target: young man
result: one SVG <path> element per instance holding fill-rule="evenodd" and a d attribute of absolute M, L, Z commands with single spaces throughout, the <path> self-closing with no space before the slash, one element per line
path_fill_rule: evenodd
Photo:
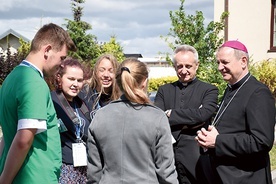
<path fill-rule="evenodd" d="M 53 75 L 63 59 L 65 60 L 68 50 L 74 51 L 76 47 L 66 31 L 59 26 L 51 23 L 42 27 L 36 34 L 31 44 L 31 49 L 26 59 L 9 74 L 3 83 L 0 93 L 0 123 L 3 133 L 1 144 L 0 173 L 1 171 L 0 183 L 18 183 L 22 184 L 29 183 L 57 183 L 60 172 L 61 160 L 61 149 L 60 140 L 55 110 L 51 99 L 49 89 L 43 77 Z"/>

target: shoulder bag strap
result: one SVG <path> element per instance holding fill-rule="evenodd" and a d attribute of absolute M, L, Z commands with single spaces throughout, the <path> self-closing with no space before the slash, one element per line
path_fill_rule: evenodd
<path fill-rule="evenodd" d="M 81 106 L 80 109 L 88 121 L 91 121 L 90 113 L 88 108 L 83 100 L 77 96 L 75 98 L 81 102 Z"/>
<path fill-rule="evenodd" d="M 70 119 L 71 119 L 74 124 L 79 124 L 79 120 L 72 109 L 68 102 L 64 96 L 62 92 L 57 91 L 55 92 L 61 105 L 62 105 L 62 107 Z"/>

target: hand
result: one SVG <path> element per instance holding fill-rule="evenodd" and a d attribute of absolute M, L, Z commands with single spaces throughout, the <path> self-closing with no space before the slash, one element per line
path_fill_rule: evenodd
<path fill-rule="evenodd" d="M 216 138 L 219 133 L 218 133 L 217 129 L 213 126 L 209 126 L 207 131 L 205 128 L 201 128 L 201 130 L 197 131 L 197 135 L 195 139 L 196 139 L 196 140 L 200 146 L 206 149 L 209 148 L 214 148 L 215 146 Z"/>
<path fill-rule="evenodd" d="M 197 131 L 197 137 L 196 135 L 195 139 L 198 143 L 199 145 L 200 146 L 204 149 L 209 149 L 205 146 L 205 142 L 206 134 L 207 130 L 204 128 L 200 128 L 202 129 Z"/>
<path fill-rule="evenodd" d="M 169 116 L 170 118 L 171 112 L 173 110 L 170 109 L 168 110 L 166 110 L 165 113 L 169 119 Z"/>

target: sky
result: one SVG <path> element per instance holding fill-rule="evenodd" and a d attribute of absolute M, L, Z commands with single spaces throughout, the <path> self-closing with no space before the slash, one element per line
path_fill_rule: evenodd
<path fill-rule="evenodd" d="M 116 36 L 116 39 L 123 48 L 125 54 L 142 54 L 143 58 L 158 57 L 158 52 L 171 52 L 165 41 L 159 37 L 162 35 L 166 37 L 171 27 L 171 21 L 169 15 L 170 11 L 178 10 L 180 5 L 180 0 L 141 0 L 137 1 L 131 0 L 87 0 L 83 5 L 83 14 L 81 18 L 92 26 L 92 30 L 86 32 L 96 36 L 99 42 L 108 42 L 111 36 Z M 69 19 L 73 20 L 73 14 L 71 8 L 71 0 L 49 0 L 45 1 L 37 0 L 0 0 L 0 35 L 10 28 L 31 40 L 39 28 L 43 25 L 51 22 L 62 26 L 66 23 L 65 19 Z M 185 0 L 184 6 L 186 14 L 195 14 L 196 11 L 202 11 L 205 18 L 206 25 L 213 20 L 213 0 Z"/>

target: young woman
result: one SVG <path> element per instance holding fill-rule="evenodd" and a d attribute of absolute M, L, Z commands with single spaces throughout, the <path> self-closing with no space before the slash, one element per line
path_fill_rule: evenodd
<path fill-rule="evenodd" d="M 62 162 L 61 175 L 59 179 L 59 183 L 63 184 L 72 183 L 86 183 L 86 169 L 87 171 L 86 162 L 86 149 L 85 144 L 87 137 L 88 128 L 90 121 L 89 111 L 84 102 L 77 96 L 83 86 L 84 78 L 84 70 L 82 65 L 77 60 L 73 59 L 68 59 L 63 61 L 55 77 L 55 82 L 56 90 L 51 93 L 52 98 L 54 105 L 57 114 L 60 132 L 62 151 Z"/>
<path fill-rule="evenodd" d="M 171 183 L 178 184 L 177 176 L 174 165 L 174 161 L 170 129 L 168 120 L 164 112 L 151 104 L 147 94 L 148 70 L 145 64 L 134 58 L 128 58 L 120 66 L 116 75 L 116 81 L 120 89 L 123 94 L 119 100 L 112 102 L 106 106 L 98 110 L 89 127 L 87 144 L 88 154 L 88 166 L 87 175 L 88 183 L 127 183 L 131 184 L 160 183 Z"/>
<path fill-rule="evenodd" d="M 79 97 L 83 99 L 87 105 L 91 113 L 91 117 L 92 119 L 96 111 L 100 108 L 104 106 L 113 100 L 118 99 L 120 95 L 119 94 L 119 90 L 115 82 L 115 74 L 118 67 L 118 63 L 116 59 L 113 55 L 108 54 L 104 54 L 98 58 L 94 66 L 92 76 L 90 82 L 86 85 L 85 85 L 83 89 L 79 95 Z"/>

